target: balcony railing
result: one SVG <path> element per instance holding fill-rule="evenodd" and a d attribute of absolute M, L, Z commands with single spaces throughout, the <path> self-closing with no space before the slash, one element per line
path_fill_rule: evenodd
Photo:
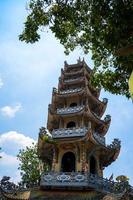
<path fill-rule="evenodd" d="M 76 89 L 72 89 L 60 91 L 60 94 L 69 94 L 79 92 L 84 88 L 74 88 Z"/>
<path fill-rule="evenodd" d="M 96 133 L 93 133 L 94 138 L 101 144 L 105 146 L 105 137 L 100 135 L 101 134 L 99 134 L 95 132 Z"/>
<path fill-rule="evenodd" d="M 77 81 L 81 81 L 85 79 L 83 77 L 79 77 L 77 78 L 70 79 L 66 79 L 65 78 L 64 83 L 74 82 Z"/>
<path fill-rule="evenodd" d="M 83 106 L 77 106 L 71 107 L 61 108 L 57 109 L 57 114 L 65 114 L 63 115 L 67 114 L 76 113 L 80 111 L 84 108 L 84 104 Z"/>
<path fill-rule="evenodd" d="M 87 173 L 79 172 L 50 172 L 42 174 L 41 179 L 40 185 L 44 187 L 48 186 L 57 187 L 72 187 L 76 188 L 75 187 L 79 188 L 79 189 L 83 187 L 87 189 L 87 188 L 91 188 L 96 190 L 97 191 L 105 193 L 120 193 L 124 191 L 126 186 L 125 187 L 125 183 L 119 183 L 100 177 L 97 175 Z"/>
<path fill-rule="evenodd" d="M 65 79 L 64 81 L 65 83 L 70 82 L 76 81 L 80 78 L 74 78 L 72 79 Z"/>
<path fill-rule="evenodd" d="M 52 132 L 52 137 L 55 138 L 73 137 L 77 136 L 75 137 L 79 136 L 77 137 L 85 136 L 86 132 L 87 134 L 88 128 L 84 127 L 82 128 L 72 128 L 58 129 L 54 129 Z"/>

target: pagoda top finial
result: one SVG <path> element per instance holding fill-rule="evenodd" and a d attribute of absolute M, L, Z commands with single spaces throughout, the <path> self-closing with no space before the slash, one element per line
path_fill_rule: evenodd
<path fill-rule="evenodd" d="M 66 60 L 64 62 L 65 67 L 66 66 L 68 65 L 68 64 Z"/>

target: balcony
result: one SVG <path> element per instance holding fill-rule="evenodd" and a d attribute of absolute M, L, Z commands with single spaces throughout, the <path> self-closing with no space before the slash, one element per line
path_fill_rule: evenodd
<path fill-rule="evenodd" d="M 125 188 L 124 182 L 119 183 L 117 182 L 111 181 L 107 179 L 102 178 L 97 175 L 81 172 L 50 172 L 42 174 L 41 179 L 40 186 L 43 187 L 51 186 L 56 188 L 57 187 L 63 188 L 63 187 L 73 188 L 78 188 L 82 190 L 84 186 L 84 189 L 91 188 L 96 190 L 96 191 L 108 193 L 115 193 L 115 194 L 123 192 Z"/>
<path fill-rule="evenodd" d="M 64 83 L 73 82 L 74 82 L 80 79 L 80 76 L 79 78 L 67 79 L 64 80 Z"/>
<path fill-rule="evenodd" d="M 69 94 L 76 93 L 82 91 L 83 88 L 74 88 L 76 89 L 72 89 L 60 91 L 60 94 Z"/>
<path fill-rule="evenodd" d="M 88 128 L 84 127 L 82 128 L 72 128 L 58 129 L 54 129 L 52 132 L 52 136 L 54 139 L 59 138 L 64 138 L 65 136 L 65 138 L 69 137 L 67 138 L 72 137 L 80 137 L 85 136 L 88 130 Z"/>
<path fill-rule="evenodd" d="M 72 84 L 82 82 L 86 79 L 83 77 L 79 77 L 77 78 L 65 79 L 64 82 L 65 85 L 66 83 L 69 84 L 74 83 Z"/>
<path fill-rule="evenodd" d="M 57 109 L 57 114 L 61 115 L 60 114 L 62 115 L 75 113 L 80 112 L 82 109 L 83 111 L 84 105 L 80 106 L 76 106 L 72 107 L 61 108 Z"/>

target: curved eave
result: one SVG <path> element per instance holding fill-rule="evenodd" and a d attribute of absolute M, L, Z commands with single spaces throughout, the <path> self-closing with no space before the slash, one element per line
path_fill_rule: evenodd
<path fill-rule="evenodd" d="M 62 71 L 62 75 L 65 76 L 69 76 L 67 77 L 79 74 L 84 72 L 84 69 L 82 68 L 78 70 L 73 72 L 74 71 L 67 72 L 64 70 Z"/>
<path fill-rule="evenodd" d="M 100 159 L 103 167 L 107 167 L 108 166 L 118 158 L 120 152 L 120 148 L 114 149 L 113 149 L 106 147 L 101 147 L 101 150 L 99 151 L 100 153 Z"/>
<path fill-rule="evenodd" d="M 79 61 L 75 64 L 68 64 L 66 61 L 64 67 L 65 71 L 70 70 L 74 68 L 83 68 L 83 62 Z"/>
<path fill-rule="evenodd" d="M 116 160 L 118 157 L 120 152 L 120 148 L 111 148 L 108 146 L 105 145 L 107 144 L 104 145 L 99 142 L 97 142 L 99 141 L 95 139 L 92 133 L 91 133 L 89 137 L 89 139 L 94 145 L 98 145 L 99 146 L 98 151 L 99 153 L 100 151 L 100 155 L 99 155 L 101 159 L 103 167 L 106 167 Z"/>
<path fill-rule="evenodd" d="M 100 108 L 100 115 L 98 116 L 102 117 L 105 112 L 107 105 L 107 103 L 103 103 L 102 101 L 102 106 L 100 106 L 99 110 Z"/>
<path fill-rule="evenodd" d="M 103 126 L 102 124 L 101 126 L 97 128 L 98 132 L 103 136 L 105 136 L 110 126 L 111 120 L 110 120 L 106 122 L 105 121 Z"/>
<path fill-rule="evenodd" d="M 108 104 L 101 101 L 95 96 L 92 94 L 89 88 L 87 88 L 87 96 L 93 100 L 91 101 L 93 101 L 98 105 L 99 105 L 101 111 L 100 115 L 102 116 L 103 115 L 107 105 Z"/>
<path fill-rule="evenodd" d="M 100 145 L 102 147 L 106 147 L 106 144 L 101 143 L 98 139 L 96 139 L 92 133 L 91 131 L 90 138 L 91 142 L 95 145 Z"/>
<path fill-rule="evenodd" d="M 102 120 L 90 111 L 89 107 L 86 111 L 85 109 L 84 116 L 89 118 L 91 122 L 92 121 L 96 123 L 96 125 L 103 127 L 104 127 L 109 123 L 111 122 L 107 121 L 109 122 L 106 122 Z"/>
<path fill-rule="evenodd" d="M 49 157 L 52 156 L 53 150 L 55 147 L 55 145 L 44 141 L 44 140 L 40 138 L 40 137 L 39 135 L 38 142 L 38 154 L 40 159 L 48 161 L 52 158 Z"/>
<path fill-rule="evenodd" d="M 97 98 L 98 99 L 100 95 L 101 89 L 97 89 L 93 87 L 90 83 L 89 81 L 88 86 L 88 87 L 93 95 L 93 97 L 94 95 L 96 99 Z"/>

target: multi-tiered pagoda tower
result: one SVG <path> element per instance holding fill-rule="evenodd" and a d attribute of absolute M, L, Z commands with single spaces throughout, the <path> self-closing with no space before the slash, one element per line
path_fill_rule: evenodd
<path fill-rule="evenodd" d="M 44 162 L 48 161 L 50 165 L 50 171 L 42 175 L 41 183 L 40 184 L 42 189 L 66 190 L 70 191 L 71 189 L 78 191 L 82 190 L 86 191 L 90 194 L 95 196 L 99 191 L 106 192 L 112 189 L 110 182 L 106 179 L 103 179 L 103 172 L 104 168 L 111 164 L 118 157 L 120 150 L 120 141 L 115 138 L 111 145 L 106 145 L 105 136 L 108 130 L 111 120 L 110 115 L 106 115 L 104 119 L 101 119 L 105 111 L 108 101 L 105 97 L 102 101 L 99 100 L 100 90 L 93 87 L 90 83 L 90 78 L 93 71 L 87 66 L 86 62 L 79 59 L 77 64 L 68 65 L 66 61 L 64 64 L 64 69 L 61 69 L 61 75 L 59 79 L 58 89 L 53 88 L 52 99 L 48 109 L 48 117 L 47 128 L 52 135 L 52 139 L 42 139 L 46 132 L 44 128 L 40 128 L 39 147 L 39 152 L 40 156 Z"/>

